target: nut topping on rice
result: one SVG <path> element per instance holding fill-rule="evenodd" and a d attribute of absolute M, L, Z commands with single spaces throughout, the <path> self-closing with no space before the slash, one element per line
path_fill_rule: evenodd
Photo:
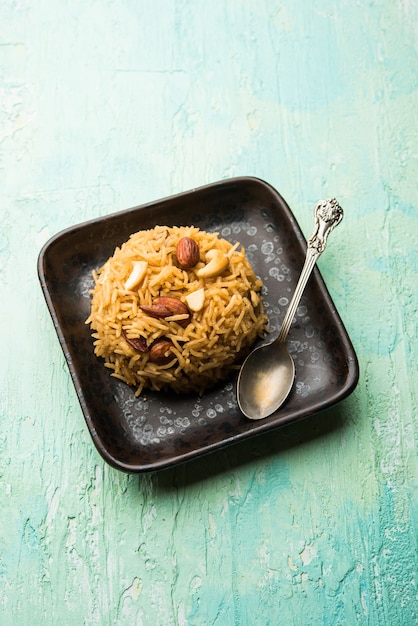
<path fill-rule="evenodd" d="M 262 283 L 256 276 L 239 244 L 233 245 L 215 233 L 206 232 L 194 227 L 165 227 L 157 226 L 153 229 L 140 231 L 132 235 L 94 275 L 95 286 L 92 292 L 91 312 L 87 322 L 91 326 L 96 356 L 103 358 L 112 375 L 135 387 L 137 396 L 145 389 L 160 390 L 170 388 L 179 393 L 202 392 L 229 376 L 240 364 L 257 338 L 266 332 L 267 319 L 260 294 Z"/>

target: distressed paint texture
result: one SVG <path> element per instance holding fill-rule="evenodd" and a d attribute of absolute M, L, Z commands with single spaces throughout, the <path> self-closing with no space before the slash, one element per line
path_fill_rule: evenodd
<path fill-rule="evenodd" d="M 0 497 L 0 621 L 3 626 L 19 625 L 256 626 L 341 626 L 354 624 L 408 626 L 418 623 L 417 574 L 418 500 L 417 415 L 418 70 L 418 1 L 275 0 L 121 0 L 35 0 L 3 0 L 0 4 L 0 286 L 1 292 Z M 256 175 L 270 182 L 286 197 L 306 235 L 310 234 L 313 204 L 320 198 L 335 194 L 346 209 L 346 218 L 318 264 L 359 355 L 361 378 L 355 393 L 340 405 L 302 423 L 162 473 L 137 477 L 121 474 L 105 465 L 92 446 L 36 277 L 37 252 L 52 234 L 75 223 L 234 175 Z"/>

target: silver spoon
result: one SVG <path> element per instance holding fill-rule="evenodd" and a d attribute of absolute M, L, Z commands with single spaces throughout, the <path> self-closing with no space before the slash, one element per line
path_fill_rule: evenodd
<path fill-rule="evenodd" d="M 335 199 L 318 202 L 314 209 L 315 225 L 314 230 L 308 242 L 305 262 L 293 296 L 284 319 L 278 336 L 273 342 L 259 347 L 250 353 L 244 362 L 239 373 L 237 384 L 237 394 L 238 404 L 241 410 L 249 419 L 256 420 L 262 419 L 270 415 L 280 407 L 286 399 L 293 385 L 295 373 L 295 367 L 294 362 L 285 344 L 292 322 L 307 282 L 317 260 L 325 249 L 328 235 L 339 223 L 343 216 L 343 210 Z"/>

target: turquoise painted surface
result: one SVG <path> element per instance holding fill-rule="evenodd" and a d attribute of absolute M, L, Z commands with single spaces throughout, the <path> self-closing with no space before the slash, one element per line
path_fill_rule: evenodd
<path fill-rule="evenodd" d="M 417 352 L 418 126 L 418 3 L 414 0 L 370 2 L 214 0 L 210 3 L 188 0 L 66 2 L 5 0 L 0 4 L 0 287 L 1 291 L 0 494 L 0 612 L 2 624 L 171 625 L 409 626 L 418 623 L 417 574 L 418 497 L 416 356 Z M 340 405 L 300 424 L 163 473 L 138 477 L 121 474 L 105 465 L 92 446 L 36 277 L 37 252 L 52 234 L 75 223 L 234 175 L 257 175 L 274 185 L 286 198 L 306 235 L 310 235 L 313 205 L 319 198 L 336 194 L 346 210 L 346 218 L 318 264 L 358 352 L 362 377 L 354 394 Z"/>

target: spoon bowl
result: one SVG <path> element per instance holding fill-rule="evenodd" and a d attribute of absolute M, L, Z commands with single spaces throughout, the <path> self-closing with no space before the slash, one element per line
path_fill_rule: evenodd
<path fill-rule="evenodd" d="M 237 399 L 239 407 L 246 417 L 253 420 L 263 419 L 277 410 L 286 400 L 293 386 L 295 374 L 295 365 L 285 343 L 295 314 L 308 279 L 318 258 L 325 249 L 328 235 L 343 218 L 343 210 L 335 199 L 318 202 L 314 209 L 315 227 L 307 245 L 307 251 L 304 265 L 298 282 L 284 319 L 278 336 L 273 342 L 259 347 L 252 351 L 243 363 L 238 376 L 237 385 Z"/>
<path fill-rule="evenodd" d="M 279 406 L 283 404 L 290 392 L 294 383 L 295 367 L 294 362 L 284 342 L 276 341 L 256 348 L 247 358 L 240 371 L 238 381 L 239 389 L 250 389 L 252 393 L 240 393 L 239 402 L 242 412 L 250 419 L 257 420 L 262 419 L 271 414 L 273 406 Z"/>

